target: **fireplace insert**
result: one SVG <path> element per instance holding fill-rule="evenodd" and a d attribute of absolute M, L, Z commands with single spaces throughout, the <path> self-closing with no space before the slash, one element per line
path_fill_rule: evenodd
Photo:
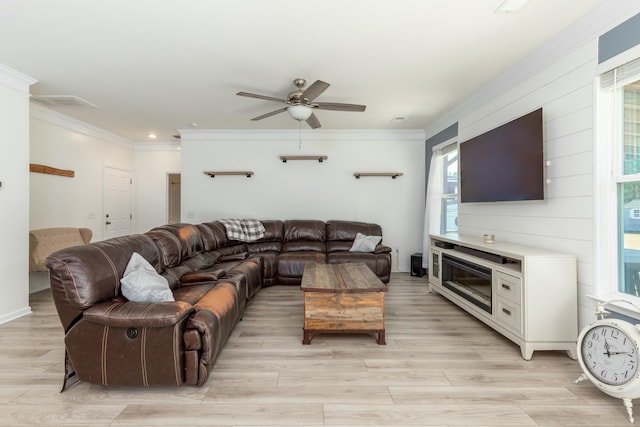
<path fill-rule="evenodd" d="M 442 259 L 442 280 L 443 286 L 449 289 L 465 299 L 489 313 L 492 313 L 492 276 L 491 269 L 474 263 L 451 256 L 447 254 L 443 254 Z"/>

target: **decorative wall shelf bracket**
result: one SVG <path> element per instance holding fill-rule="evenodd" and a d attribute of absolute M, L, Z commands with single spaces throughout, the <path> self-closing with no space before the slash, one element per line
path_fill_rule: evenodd
<path fill-rule="evenodd" d="M 404 174 L 400 172 L 385 172 L 375 173 L 361 172 L 357 172 L 353 175 L 357 178 L 355 179 L 360 179 L 360 177 L 371 177 L 375 176 L 382 177 L 391 177 L 392 179 L 396 179 L 396 177 L 401 176 Z"/>
<path fill-rule="evenodd" d="M 254 175 L 254 171 L 205 171 L 204 174 L 208 175 L 212 178 L 213 178 L 217 175 L 243 175 L 249 178 L 253 175 Z"/>
<path fill-rule="evenodd" d="M 283 155 L 279 157 L 281 159 L 283 163 L 285 163 L 289 160 L 316 160 L 321 163 L 325 160 L 327 160 L 329 156 L 323 155 Z"/>
<path fill-rule="evenodd" d="M 64 170 L 51 167 L 43 165 L 35 164 L 30 164 L 30 172 L 33 172 L 61 176 L 70 177 L 74 177 L 76 173 L 72 170 Z"/>

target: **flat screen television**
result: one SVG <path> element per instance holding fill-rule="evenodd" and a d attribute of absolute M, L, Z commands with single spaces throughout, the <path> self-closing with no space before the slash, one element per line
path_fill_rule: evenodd
<path fill-rule="evenodd" d="M 460 144 L 459 152 L 460 170 L 460 203 L 538 200 L 544 200 L 544 172 L 542 108 L 534 111 Z"/>

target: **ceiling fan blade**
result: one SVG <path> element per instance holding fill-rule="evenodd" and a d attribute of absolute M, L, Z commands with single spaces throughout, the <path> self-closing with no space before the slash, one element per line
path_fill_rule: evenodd
<path fill-rule="evenodd" d="M 317 80 L 305 90 L 302 97 L 307 99 L 311 101 L 324 92 L 331 84 L 324 82 L 320 80 Z"/>
<path fill-rule="evenodd" d="M 306 123 L 313 129 L 315 129 L 321 127 L 321 125 L 315 114 L 312 113 L 310 117 L 306 120 Z"/>
<path fill-rule="evenodd" d="M 275 115 L 286 111 L 287 110 L 287 106 L 283 108 L 279 109 L 262 115 L 251 119 L 251 121 L 256 121 Z"/>
<path fill-rule="evenodd" d="M 239 92 L 235 95 L 260 99 L 277 102 L 285 103 L 287 101 L 284 99 L 276 98 L 274 97 L 256 94 L 244 92 Z"/>
<path fill-rule="evenodd" d="M 361 112 L 365 111 L 366 107 L 365 105 L 351 104 L 342 103 L 324 102 L 318 102 L 313 104 L 319 109 L 327 110 L 346 111 Z"/>

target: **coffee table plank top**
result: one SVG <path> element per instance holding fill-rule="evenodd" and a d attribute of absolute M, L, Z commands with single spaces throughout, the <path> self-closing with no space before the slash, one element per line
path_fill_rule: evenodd
<path fill-rule="evenodd" d="M 306 292 L 354 293 L 365 292 L 386 292 L 388 287 L 363 263 L 325 264 L 314 264 L 306 264 L 301 284 L 301 291 Z"/>

